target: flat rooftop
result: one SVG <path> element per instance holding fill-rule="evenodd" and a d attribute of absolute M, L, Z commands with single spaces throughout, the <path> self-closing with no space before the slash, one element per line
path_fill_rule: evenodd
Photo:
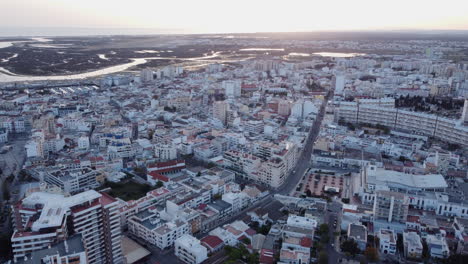
<path fill-rule="evenodd" d="M 406 187 L 417 189 L 432 189 L 447 188 L 448 185 L 444 178 L 441 174 L 428 174 L 424 175 L 408 174 L 401 172 L 389 170 L 385 170 L 384 168 L 379 168 L 372 166 L 366 167 L 368 178 L 368 183 L 378 184 L 408 186 Z"/>

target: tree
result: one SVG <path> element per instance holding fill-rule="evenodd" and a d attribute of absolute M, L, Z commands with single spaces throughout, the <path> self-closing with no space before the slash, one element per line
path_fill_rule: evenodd
<path fill-rule="evenodd" d="M 324 223 L 320 225 L 318 231 L 318 233 L 321 237 L 321 235 L 328 234 L 329 230 L 329 228 L 328 224 Z"/>
<path fill-rule="evenodd" d="M 7 201 L 10 200 L 10 192 L 8 186 L 9 184 L 5 181 L 2 188 L 3 188 L 3 200 Z"/>
<path fill-rule="evenodd" d="M 162 181 L 158 180 L 156 184 L 156 188 L 160 188 L 164 186 L 164 183 Z"/>
<path fill-rule="evenodd" d="M 319 253 L 318 262 L 320 264 L 328 264 L 328 253 L 327 255 L 326 251 L 322 251 Z"/>
<path fill-rule="evenodd" d="M 377 262 L 379 259 L 378 252 L 376 248 L 372 247 L 367 247 L 364 253 L 364 254 L 369 262 Z"/>
<path fill-rule="evenodd" d="M 422 254 L 422 258 L 424 259 L 428 259 L 430 256 L 429 249 L 427 244 L 423 239 L 422 243 L 423 247 Z"/>
<path fill-rule="evenodd" d="M 271 225 L 263 225 L 259 228 L 258 233 L 265 235 L 269 235 L 268 234 L 271 228 Z"/>
<path fill-rule="evenodd" d="M 246 237 L 242 239 L 242 242 L 247 245 L 250 245 L 251 244 L 251 240 L 248 238 Z"/>
<path fill-rule="evenodd" d="M 149 140 L 152 140 L 155 132 L 154 130 L 150 129 L 148 132 L 148 136 Z"/>
<path fill-rule="evenodd" d="M 312 193 L 310 189 L 307 189 L 306 193 L 307 197 L 312 197 Z"/>
<path fill-rule="evenodd" d="M 349 130 L 354 131 L 355 130 L 355 126 L 351 123 L 348 123 L 347 126 Z"/>
<path fill-rule="evenodd" d="M 353 256 L 354 256 L 360 253 L 360 251 L 356 242 L 352 239 L 349 239 L 345 241 L 341 244 L 341 247 L 342 251 L 347 252 L 348 252 Z"/>
<path fill-rule="evenodd" d="M 468 263 L 468 255 L 456 254 L 452 255 L 451 254 L 448 258 L 443 261 L 443 263 L 448 264 L 464 264 Z"/>
<path fill-rule="evenodd" d="M 451 151 L 455 151 L 459 149 L 460 147 L 460 145 L 456 144 L 454 144 L 450 143 L 452 144 L 448 144 L 448 150 Z"/>
<path fill-rule="evenodd" d="M 397 239 L 397 247 L 398 251 L 403 252 L 404 252 L 403 237 L 403 235 L 402 234 L 398 234 Z"/>
<path fill-rule="evenodd" d="M 367 259 L 363 256 L 361 256 L 359 263 L 362 264 L 367 264 L 368 263 Z"/>
<path fill-rule="evenodd" d="M 0 249 L 1 247 L 0 254 L 0 259 L 7 259 L 10 257 L 11 249 L 11 234 L 0 234 Z"/>

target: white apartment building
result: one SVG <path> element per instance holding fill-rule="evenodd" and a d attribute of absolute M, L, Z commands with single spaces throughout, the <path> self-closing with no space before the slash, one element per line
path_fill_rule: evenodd
<path fill-rule="evenodd" d="M 345 84 L 345 76 L 341 74 L 336 74 L 333 79 L 334 79 L 334 89 L 335 89 L 334 93 L 338 95 L 342 95 L 344 90 Z"/>
<path fill-rule="evenodd" d="M 35 130 L 37 131 L 33 131 L 31 138 L 25 145 L 26 155 L 28 158 L 35 157 L 43 157 L 44 153 L 44 145 L 45 137 L 44 132 L 40 130 Z"/>
<path fill-rule="evenodd" d="M 290 226 L 302 228 L 307 229 L 315 229 L 317 226 L 317 221 L 314 220 L 309 218 L 295 215 L 289 215 L 287 221 L 287 225 Z"/>
<path fill-rule="evenodd" d="M 409 200 L 407 196 L 402 193 L 381 190 L 377 190 L 375 194 L 374 204 L 373 211 L 375 219 L 380 219 L 385 220 L 388 222 L 396 222 L 405 223 L 407 218 L 409 205 Z"/>
<path fill-rule="evenodd" d="M 246 132 L 247 132 L 252 135 L 257 135 L 261 134 L 264 130 L 264 125 L 262 121 L 256 120 L 250 120 L 246 122 L 244 126 Z"/>
<path fill-rule="evenodd" d="M 217 101 L 213 103 L 213 117 L 218 120 L 221 121 L 222 124 L 225 125 L 227 124 L 227 117 L 229 108 L 229 104 L 225 101 Z"/>
<path fill-rule="evenodd" d="M 177 158 L 177 150 L 174 145 L 170 144 L 156 144 L 154 150 L 156 158 L 157 157 L 161 160 L 172 160 Z"/>
<path fill-rule="evenodd" d="M 278 111 L 277 111 L 279 115 L 285 116 L 289 116 L 290 114 L 290 102 L 286 100 L 280 100 L 278 103 Z"/>
<path fill-rule="evenodd" d="M 266 185 L 276 188 L 280 187 L 285 181 L 288 175 L 287 166 L 283 159 L 277 158 L 272 158 L 262 163 L 257 173 L 252 173 L 257 181 Z"/>
<path fill-rule="evenodd" d="M 197 264 L 201 263 L 207 259 L 207 248 L 201 245 L 200 241 L 194 237 L 187 234 L 182 236 L 175 241 L 175 254 L 179 259 L 185 263 L 192 264 Z"/>
<path fill-rule="evenodd" d="M 58 187 L 67 193 L 76 193 L 92 189 L 99 187 L 104 180 L 104 176 L 99 172 L 86 167 L 84 168 L 71 169 L 67 170 L 59 169 L 44 171 L 41 177 L 43 181 L 47 183 Z"/>
<path fill-rule="evenodd" d="M 232 212 L 236 212 L 240 211 L 244 208 L 245 208 L 249 205 L 250 199 L 247 195 L 247 194 L 243 192 L 239 192 L 235 193 L 234 192 L 230 192 L 228 193 L 224 193 L 222 196 L 222 200 L 231 204 L 232 204 Z"/>
<path fill-rule="evenodd" d="M 261 164 L 261 159 L 254 155 L 242 152 L 231 150 L 224 152 L 223 157 L 226 165 L 225 166 L 230 169 L 236 172 L 236 174 L 241 175 L 248 178 L 256 179 L 256 174 L 254 177 L 254 173 Z"/>
<path fill-rule="evenodd" d="M 107 150 L 107 154 L 110 159 L 119 158 L 127 158 L 132 157 L 134 156 L 136 152 L 134 148 L 130 143 L 118 142 L 113 142 L 108 146 Z"/>
<path fill-rule="evenodd" d="M 168 221 L 162 218 L 160 212 L 159 213 L 155 207 L 151 207 L 147 210 L 138 212 L 128 220 L 128 229 L 130 233 L 156 246 L 161 249 L 165 249 L 171 247 L 174 243 L 176 239 L 186 234 L 190 234 L 191 228 L 187 221 L 180 219 L 170 220 Z"/>
<path fill-rule="evenodd" d="M 154 74 L 153 70 L 147 68 L 140 71 L 140 81 L 143 82 L 149 82 L 154 80 Z"/>
<path fill-rule="evenodd" d="M 221 86 L 224 90 L 227 97 L 240 97 L 241 95 L 241 81 L 239 80 L 226 80 L 224 81 L 223 81 Z"/>
<path fill-rule="evenodd" d="M 468 146 L 468 126 L 461 120 L 449 119 L 435 115 L 398 109 L 391 105 L 392 99 L 387 99 L 382 103 L 373 101 L 369 102 L 362 100 L 358 102 L 341 102 L 336 112 L 336 120 L 354 123 L 365 123 L 375 125 L 383 125 L 393 129 L 412 132 L 413 133 L 428 136 L 432 136 L 451 143 L 460 144 L 464 146 Z M 465 100 L 465 107 L 468 103 Z"/>
<path fill-rule="evenodd" d="M 121 247 L 121 235 L 119 213 L 117 200 L 106 194 L 91 190 L 67 197 L 62 195 L 43 192 L 34 192 L 13 207 L 14 232 L 11 239 L 15 261 L 23 258 L 34 251 L 46 248 L 75 234 L 81 234 L 88 258 L 89 263 L 123 263 Z"/>
<path fill-rule="evenodd" d="M 89 137 L 85 136 L 80 136 L 82 137 L 79 137 L 77 141 L 78 145 L 78 148 L 82 150 L 88 150 L 90 146 L 90 144 Z"/>

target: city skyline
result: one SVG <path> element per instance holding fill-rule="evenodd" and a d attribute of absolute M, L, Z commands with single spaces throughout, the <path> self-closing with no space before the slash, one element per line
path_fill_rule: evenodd
<path fill-rule="evenodd" d="M 132 34 L 132 29 L 138 34 L 177 33 L 232 33 L 279 32 L 340 31 L 399 30 L 468 30 L 468 19 L 462 12 L 468 9 L 468 3 L 452 0 L 445 1 L 443 7 L 435 1 L 413 1 L 409 2 L 400 0 L 386 3 L 378 3 L 369 0 L 353 1 L 329 1 L 325 2 L 294 0 L 285 5 L 262 0 L 253 2 L 242 0 L 235 3 L 220 4 L 217 0 L 194 1 L 170 2 L 140 0 L 131 2 L 125 1 L 97 1 L 41 0 L 37 1 L 19 0 L 1 2 L 0 32 L 2 36 L 27 35 L 54 35 L 54 31 L 44 31 L 51 28 L 65 30 L 55 35 L 66 35 L 66 30 L 79 30 L 68 35 L 85 34 L 95 35 L 104 34 Z"/>
<path fill-rule="evenodd" d="M 306 0 L 275 1 L 155 0 L 0 0 L 0 264 L 107 264 L 239 263 L 243 264 L 468 263 L 468 15 L 468 3 L 457 0 L 436 1 Z"/>

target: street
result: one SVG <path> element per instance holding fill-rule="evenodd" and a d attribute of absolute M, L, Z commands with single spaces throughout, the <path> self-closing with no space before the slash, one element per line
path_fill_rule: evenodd
<path fill-rule="evenodd" d="M 320 131 L 320 127 L 324 116 L 325 108 L 327 104 L 327 98 L 323 102 L 316 120 L 310 131 L 303 150 L 300 157 L 297 162 L 295 169 L 291 173 L 283 185 L 273 191 L 273 194 L 291 195 L 289 194 L 294 191 L 297 185 L 301 180 L 305 172 L 310 166 L 312 152 L 314 143 Z"/>
<path fill-rule="evenodd" d="M 329 204 L 327 212 L 326 210 L 325 218 L 329 226 L 329 233 L 330 241 L 327 247 L 327 252 L 329 260 L 329 263 L 338 263 L 340 259 L 344 256 L 336 250 L 340 248 L 339 237 L 340 236 L 336 237 L 334 233 L 336 232 L 340 233 L 341 230 L 340 225 L 341 212 L 342 206 L 339 202 L 334 201 Z"/>

